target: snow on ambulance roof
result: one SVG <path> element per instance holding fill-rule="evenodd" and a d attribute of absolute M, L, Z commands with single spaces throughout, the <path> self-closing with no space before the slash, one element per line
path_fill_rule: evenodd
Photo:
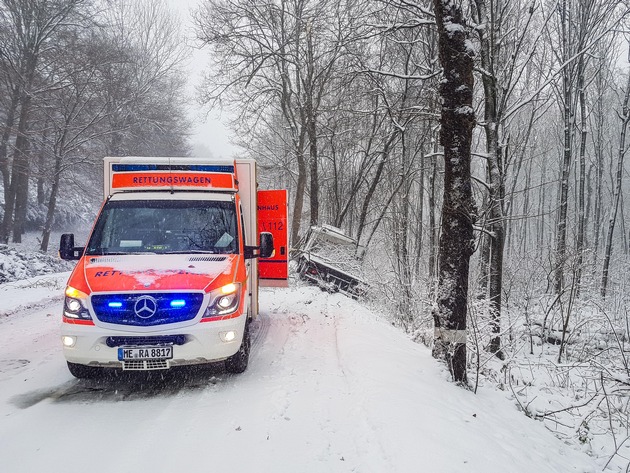
<path fill-rule="evenodd" d="M 165 195 L 165 192 L 155 192 L 147 191 L 140 193 L 121 193 L 113 194 L 110 198 L 110 200 L 140 200 L 138 201 L 147 200 L 186 200 L 195 201 L 199 200 L 220 201 L 232 201 L 233 197 L 229 194 L 223 193 L 197 192 L 189 191 L 185 192 L 181 192 Z"/>

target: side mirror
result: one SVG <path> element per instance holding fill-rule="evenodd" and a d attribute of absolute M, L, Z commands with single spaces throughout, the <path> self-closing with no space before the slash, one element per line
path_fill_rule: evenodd
<path fill-rule="evenodd" d="M 79 260 L 83 252 L 83 247 L 76 248 L 74 242 L 74 234 L 61 234 L 59 254 L 62 259 L 67 260 Z"/>
<path fill-rule="evenodd" d="M 268 258 L 272 256 L 274 252 L 274 248 L 273 235 L 268 232 L 260 232 L 260 249 L 259 256 L 262 258 Z"/>

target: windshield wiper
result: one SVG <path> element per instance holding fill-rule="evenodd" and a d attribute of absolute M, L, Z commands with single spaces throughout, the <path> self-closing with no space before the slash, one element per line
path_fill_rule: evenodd
<path fill-rule="evenodd" d="M 129 252 L 111 252 L 104 250 L 99 250 L 101 251 L 85 253 L 89 256 L 109 256 L 132 255 L 156 255 L 159 253 L 149 251 L 133 252 L 135 251 Z"/>
<path fill-rule="evenodd" d="M 94 250 L 86 252 L 87 257 L 88 256 L 106 256 L 125 255 L 129 253 L 124 252 L 110 252 L 105 249 L 97 249 L 99 250 Z"/>
<path fill-rule="evenodd" d="M 162 254 L 217 254 L 217 252 L 210 250 L 198 250 L 188 249 L 190 250 L 186 250 L 172 251 L 165 252 Z"/>

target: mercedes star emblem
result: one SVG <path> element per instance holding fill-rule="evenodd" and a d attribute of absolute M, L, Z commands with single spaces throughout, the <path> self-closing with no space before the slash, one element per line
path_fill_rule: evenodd
<path fill-rule="evenodd" d="M 156 299 L 147 295 L 145 295 L 138 298 L 134 306 L 134 311 L 137 316 L 143 319 L 147 319 L 153 316 L 157 311 L 157 303 Z"/>

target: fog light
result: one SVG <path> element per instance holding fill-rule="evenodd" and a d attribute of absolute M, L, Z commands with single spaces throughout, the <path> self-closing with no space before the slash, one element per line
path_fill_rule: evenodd
<path fill-rule="evenodd" d="M 230 342 L 236 339 L 236 332 L 234 331 L 229 331 L 227 332 L 221 332 L 220 335 L 221 339 L 225 342 Z"/>
<path fill-rule="evenodd" d="M 74 346 L 76 342 L 76 337 L 72 336 L 62 336 L 62 342 L 64 346 L 70 348 Z"/>

